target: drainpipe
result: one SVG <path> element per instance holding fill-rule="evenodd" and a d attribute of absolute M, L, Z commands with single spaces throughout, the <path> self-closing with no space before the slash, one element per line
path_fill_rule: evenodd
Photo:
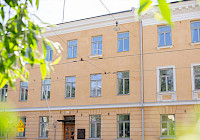
<path fill-rule="evenodd" d="M 141 55 L 141 102 L 142 116 L 142 140 L 144 140 L 144 105 L 143 107 L 144 101 L 144 91 L 143 90 L 144 86 L 143 75 L 144 77 L 143 72 L 143 38 L 142 25 L 142 21 L 140 18 L 139 22 L 140 20 L 140 41 Z"/>

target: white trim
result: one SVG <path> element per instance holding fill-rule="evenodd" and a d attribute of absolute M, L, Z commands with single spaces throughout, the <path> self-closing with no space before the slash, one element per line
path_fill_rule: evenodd
<path fill-rule="evenodd" d="M 175 65 L 170 65 L 168 66 L 159 66 L 156 68 L 157 74 L 157 101 L 176 101 L 176 78 L 175 69 Z M 168 68 L 173 68 L 173 83 L 174 91 L 168 92 L 160 92 L 160 70 L 163 69 L 170 69 Z M 171 95 L 171 98 L 173 99 L 169 100 L 162 100 L 162 95 Z"/>
<path fill-rule="evenodd" d="M 92 105 L 88 105 L 70 106 L 54 106 L 49 108 L 51 111 L 56 110 L 66 110 L 87 109 L 97 109 L 114 108 L 127 108 L 142 107 L 141 103 L 129 103 L 125 104 L 106 104 Z M 200 103 L 200 101 L 198 100 L 185 100 L 183 101 L 177 101 L 159 102 L 148 102 L 144 103 L 144 107 L 164 106 L 168 106 L 185 105 L 199 105 Z M 48 108 L 46 107 L 33 107 L 31 108 L 14 108 L 6 109 L 7 112 L 16 112 L 33 111 L 48 111 Z M 3 111 L 5 110 L 0 110 L 0 112 Z"/>
<path fill-rule="evenodd" d="M 173 45 L 169 45 L 167 46 L 158 46 L 156 47 L 158 50 L 166 48 L 173 48 Z"/>
<path fill-rule="evenodd" d="M 199 45 L 200 43 L 200 42 L 191 42 L 190 45 L 192 46 Z"/>
<path fill-rule="evenodd" d="M 102 58 L 103 56 L 103 54 L 96 54 L 98 55 L 92 55 L 88 57 L 90 58 Z"/>

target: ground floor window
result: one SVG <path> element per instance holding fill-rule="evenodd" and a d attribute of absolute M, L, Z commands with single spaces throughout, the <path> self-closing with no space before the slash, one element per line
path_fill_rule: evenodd
<path fill-rule="evenodd" d="M 43 117 L 45 116 L 41 116 L 40 119 L 40 130 L 39 137 L 48 137 L 49 121 L 49 117 L 47 116 Z"/>
<path fill-rule="evenodd" d="M 24 131 L 25 132 L 17 132 L 17 137 L 25 137 L 26 125 L 26 117 L 18 117 L 18 123 L 21 119 L 25 126 Z"/>
<path fill-rule="evenodd" d="M 100 138 L 101 136 L 101 116 L 99 115 L 91 115 L 90 118 L 90 137 L 93 138 Z"/>
<path fill-rule="evenodd" d="M 117 116 L 117 120 L 118 132 L 118 138 L 129 138 L 130 136 L 130 115 L 128 114 L 121 114 Z"/>
<path fill-rule="evenodd" d="M 161 136 L 166 137 L 176 136 L 175 135 L 175 115 L 173 114 L 169 114 L 171 115 L 161 115 Z"/>

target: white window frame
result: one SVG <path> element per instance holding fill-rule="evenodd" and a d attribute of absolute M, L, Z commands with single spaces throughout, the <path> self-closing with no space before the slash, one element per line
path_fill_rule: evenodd
<path fill-rule="evenodd" d="M 90 132 L 89 135 L 90 133 L 90 138 L 101 138 L 101 127 L 100 130 L 100 137 L 97 137 L 97 124 L 99 124 L 99 122 L 101 126 L 101 116 L 102 115 L 90 115 L 90 129 L 89 128 Z M 91 125 L 94 124 L 95 126 L 95 137 L 92 137 L 92 133 L 91 135 L 92 130 L 92 126 Z M 94 116 L 92 117 L 96 116 L 94 117 L 100 117 L 100 121 L 91 121 L 91 117 Z"/>
<path fill-rule="evenodd" d="M 192 43 L 195 43 L 200 42 L 200 38 L 199 33 L 200 35 L 199 31 L 200 27 L 191 27 L 191 39 Z M 192 39 L 193 39 L 192 32 L 193 29 L 198 29 L 198 41 L 197 42 L 193 42 Z M 200 24 L 200 21 L 192 21 L 194 22 L 190 22 L 190 27 L 192 23 L 199 22 Z"/>
<path fill-rule="evenodd" d="M 128 32 L 120 32 L 122 33 L 118 33 L 117 36 L 117 47 L 118 51 L 116 52 L 120 52 L 119 50 L 119 46 L 118 42 L 119 40 L 123 40 L 123 47 L 123 51 L 120 51 L 123 52 L 125 52 L 130 50 L 130 44 L 129 44 L 128 48 L 129 46 L 129 49 L 127 50 L 125 50 L 125 41 L 124 40 L 127 39 L 129 40 L 129 43 L 130 43 L 130 40 L 129 37 L 122 38 L 118 38 L 118 34 L 130 33 Z M 130 37 L 130 34 L 129 35 Z"/>
<path fill-rule="evenodd" d="M 94 39 L 93 38 L 97 37 L 101 37 L 101 41 L 92 41 L 92 42 L 91 50 L 91 54 L 92 56 L 97 55 L 102 55 L 102 49 L 104 48 L 99 49 L 99 43 L 101 43 L 102 44 L 102 48 L 103 46 L 102 41 L 103 39 L 102 35 L 98 36 L 96 36 L 92 37 L 92 40 Z M 97 44 L 97 52 L 96 54 L 92 54 L 93 50 L 93 44 Z M 98 50 L 101 50 L 101 53 L 97 53 L 100 51 Z"/>
<path fill-rule="evenodd" d="M 200 100 L 200 98 L 198 98 L 198 94 L 200 94 L 200 90 L 196 90 L 195 87 L 195 82 L 194 69 L 195 66 L 200 66 L 200 63 L 194 63 L 192 64 L 191 65 L 191 76 L 192 84 L 192 88 L 193 100 Z"/>
<path fill-rule="evenodd" d="M 129 132 L 130 130 L 131 125 L 130 127 L 131 123 L 130 122 L 130 114 L 118 114 L 117 117 L 117 139 L 124 139 L 122 138 L 130 139 L 131 135 L 131 132 L 129 137 L 125 137 L 125 123 L 129 123 Z M 119 121 L 119 116 L 122 115 L 129 115 L 129 121 Z M 123 123 L 123 137 L 119 137 L 119 123 Z"/>
<path fill-rule="evenodd" d="M 176 76 L 175 69 L 175 65 L 170 65 L 168 66 L 159 66 L 156 68 L 157 74 L 157 100 L 160 101 L 175 101 L 176 99 Z M 173 83 L 174 91 L 161 92 L 160 77 L 160 70 L 165 69 L 170 69 L 172 68 L 173 70 Z M 162 95 L 171 95 L 172 97 L 172 99 L 170 100 L 164 100 L 162 99 Z"/>
<path fill-rule="evenodd" d="M 51 93 L 51 83 L 49 84 L 44 83 L 44 79 L 42 82 L 41 98 L 41 100 L 47 100 L 45 99 L 49 100 L 50 98 L 50 94 L 48 99 L 48 91 Z M 45 95 L 46 94 L 44 99 L 43 97 L 43 91 L 45 91 Z M 45 90 L 45 88 L 46 86 L 47 88 L 46 87 L 47 90 Z M 49 79 L 51 80 L 50 77 Z M 46 78 L 45 80 L 47 80 Z"/>
<path fill-rule="evenodd" d="M 119 71 L 121 72 L 117 72 L 117 95 L 129 95 L 130 93 L 130 75 L 129 71 Z M 123 80 L 123 94 L 119 94 L 119 87 L 118 80 L 121 79 Z M 122 78 L 118 78 L 118 73 L 123 73 L 124 72 L 128 72 L 129 73 L 129 77 Z M 128 79 L 129 81 L 129 93 L 127 94 L 125 94 L 125 80 Z"/>
<path fill-rule="evenodd" d="M 47 117 L 49 119 L 49 116 L 41 116 L 39 117 L 40 121 L 40 125 L 39 133 L 39 137 L 44 138 L 48 138 L 48 134 L 47 136 L 45 132 L 43 137 L 41 133 L 41 127 L 44 123 L 46 129 L 46 126 L 48 129 L 49 125 L 49 121 L 47 122 L 42 122 L 41 119 L 42 121 L 42 117 Z M 46 130 L 44 131 L 49 133 L 49 130 Z"/>
<path fill-rule="evenodd" d="M 6 84 L 0 91 L 0 102 L 6 102 L 7 101 L 7 97 L 8 85 L 7 84 Z M 2 98 L 2 91 L 4 96 L 3 95 L 3 99 L 2 100 L 1 96 Z M 7 85 L 7 89 L 6 86 L 6 85 Z M 3 91 L 4 91 L 4 92 L 3 93 Z"/>
<path fill-rule="evenodd" d="M 22 120 L 25 126 L 24 131 L 25 132 L 17 132 L 17 137 L 25 137 L 26 131 L 26 122 L 23 121 L 24 117 L 26 121 L 26 116 L 20 116 L 22 117 L 18 117 L 18 123 L 21 119 Z"/>
<path fill-rule="evenodd" d="M 102 93 L 99 95 L 97 95 L 97 91 L 98 87 L 97 89 L 98 86 L 97 85 L 98 81 L 101 81 L 101 93 L 102 91 L 102 74 L 91 74 L 90 77 L 90 93 L 90 97 L 100 97 Z M 96 83 L 96 87 L 95 90 L 96 88 L 95 96 L 91 94 L 92 89 L 91 91 L 92 87 L 91 89 L 92 84 L 91 83 L 94 82 Z M 92 75 L 101 75 L 101 80 L 92 80 Z"/>
<path fill-rule="evenodd" d="M 20 95 L 19 100 L 22 101 L 27 101 L 27 99 L 26 99 L 25 98 L 26 94 L 27 94 L 27 97 L 28 99 L 28 93 L 27 93 L 26 92 L 26 88 L 28 91 L 28 86 L 24 86 L 22 85 L 23 81 L 21 81 L 20 84 Z M 23 94 L 24 99 L 21 99 L 21 94 Z M 25 89 L 23 93 L 22 92 L 22 88 L 24 88 Z M 27 83 L 28 83 L 28 82 L 27 81 Z"/>
<path fill-rule="evenodd" d="M 72 76 L 68 77 L 66 77 L 65 90 L 65 98 L 74 98 L 76 97 L 72 97 L 72 85 L 75 84 L 75 92 L 76 90 L 76 77 L 75 76 Z M 70 84 L 70 97 L 67 97 L 67 84 Z M 75 77 L 75 82 L 67 82 L 67 78 L 70 78 L 71 77 Z"/>
<path fill-rule="evenodd" d="M 78 56 L 74 57 L 74 47 L 75 47 L 79 48 L 76 46 L 78 46 L 78 41 L 76 40 L 69 40 L 68 43 L 71 41 L 76 41 L 77 43 L 76 45 L 68 45 L 67 48 L 67 57 L 68 59 L 72 58 L 76 58 Z M 68 53 L 70 46 L 72 49 L 72 57 L 69 57 L 69 53 Z M 77 54 L 76 53 L 76 55 L 77 55 Z"/>
<path fill-rule="evenodd" d="M 167 123 L 167 135 L 162 135 L 162 131 L 161 134 L 160 140 L 161 138 L 161 140 L 164 139 L 176 139 L 176 127 L 175 122 L 176 118 L 175 120 L 175 114 L 161 114 L 160 117 L 160 130 L 162 130 L 162 123 Z M 168 124 L 171 122 L 175 123 L 174 124 L 175 130 L 175 134 L 173 135 L 169 135 L 169 128 L 168 130 L 169 126 Z M 168 116 L 169 115 L 174 115 L 174 121 L 162 121 L 162 116 Z"/>
<path fill-rule="evenodd" d="M 170 29 L 170 31 L 162 31 L 162 32 L 159 32 L 159 29 L 160 27 L 167 27 L 167 26 L 158 26 L 157 30 L 158 29 L 158 47 L 157 48 L 159 49 L 159 46 L 160 48 L 172 48 L 173 46 L 172 46 L 172 32 L 171 32 L 171 29 Z M 166 33 L 170 33 L 171 36 L 171 44 L 170 45 L 166 45 Z M 164 45 L 162 46 L 159 45 L 159 41 L 160 41 L 160 34 L 164 33 Z M 171 28 L 171 27 L 170 28 Z"/>

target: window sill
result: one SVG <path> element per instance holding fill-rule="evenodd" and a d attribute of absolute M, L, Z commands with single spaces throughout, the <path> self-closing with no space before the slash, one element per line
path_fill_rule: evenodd
<path fill-rule="evenodd" d="M 86 140 L 104 140 L 101 138 L 86 138 Z"/>
<path fill-rule="evenodd" d="M 48 139 L 48 137 L 37 137 L 37 139 Z"/>
<path fill-rule="evenodd" d="M 192 46 L 199 45 L 200 43 L 200 42 L 191 42 L 190 45 Z"/>
<path fill-rule="evenodd" d="M 131 138 L 117 138 L 114 140 L 131 140 Z"/>
<path fill-rule="evenodd" d="M 26 137 L 14 137 L 17 139 L 26 139 Z"/>
<path fill-rule="evenodd" d="M 166 46 L 159 46 L 155 47 L 157 48 L 157 50 L 168 48 L 173 48 L 173 45 L 170 45 Z"/>
<path fill-rule="evenodd" d="M 90 58 L 102 58 L 103 56 L 103 54 L 96 54 L 98 55 L 92 55 L 88 57 Z"/>
<path fill-rule="evenodd" d="M 78 57 L 73 57 L 71 58 L 65 58 L 68 59 L 74 59 Z"/>
<path fill-rule="evenodd" d="M 167 139 L 174 139 L 175 140 L 176 138 L 176 136 L 163 136 L 159 137 L 160 140 Z"/>
<path fill-rule="evenodd" d="M 117 51 L 117 53 L 128 52 L 130 51 L 128 50 L 124 51 Z"/>
<path fill-rule="evenodd" d="M 40 99 L 41 101 L 45 101 L 46 99 Z M 47 99 L 49 101 L 51 99 Z"/>
<path fill-rule="evenodd" d="M 65 99 L 75 99 L 75 97 L 65 97 Z"/>
<path fill-rule="evenodd" d="M 19 100 L 19 102 L 26 102 L 28 100 Z"/>
<path fill-rule="evenodd" d="M 119 96 L 130 95 L 130 93 L 128 94 L 117 94 L 117 96 Z"/>
<path fill-rule="evenodd" d="M 102 97 L 100 96 L 89 96 L 92 97 Z"/>

